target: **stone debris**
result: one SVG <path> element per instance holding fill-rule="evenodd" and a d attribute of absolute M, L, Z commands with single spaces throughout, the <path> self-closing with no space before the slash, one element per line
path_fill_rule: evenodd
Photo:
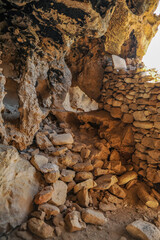
<path fill-rule="evenodd" d="M 51 142 L 52 140 L 53 145 L 62 145 L 73 144 L 74 141 L 72 135 L 69 133 L 65 133 L 67 134 L 61 134 L 53 135 L 51 138 Z"/>
<path fill-rule="evenodd" d="M 160 230 L 154 225 L 148 222 L 144 221 L 140 219 L 141 220 L 138 220 L 130 224 L 126 227 L 126 229 L 130 235 L 137 239 L 146 240 L 160 240 Z"/>
<path fill-rule="evenodd" d="M 65 203 L 67 195 L 67 186 L 63 181 L 57 180 L 54 184 L 53 182 L 53 186 L 54 192 L 52 194 L 52 199 L 51 197 L 50 203 L 55 204 L 57 206 L 63 205 Z"/>
<path fill-rule="evenodd" d="M 102 212 L 91 209 L 87 209 L 83 211 L 82 214 L 82 218 L 85 223 L 88 223 L 98 225 L 105 225 L 103 224 L 107 223 L 107 219 L 104 216 Z"/>
<path fill-rule="evenodd" d="M 78 211 L 72 211 L 72 212 L 67 214 L 65 218 L 65 221 L 67 225 L 70 232 L 73 232 L 81 230 L 85 228 L 86 228 L 86 224 L 82 221 L 80 214 Z"/>
<path fill-rule="evenodd" d="M 48 202 L 51 198 L 52 196 L 52 192 L 53 194 L 54 190 L 52 186 L 47 186 L 45 187 L 38 193 L 37 194 L 35 197 L 34 201 L 36 204 L 40 204 Z"/>
<path fill-rule="evenodd" d="M 40 204 L 38 207 L 38 210 L 44 212 L 46 214 L 46 218 L 47 220 L 50 219 L 51 216 L 55 216 L 59 214 L 60 212 L 59 208 L 53 205 L 54 204 L 45 203 L 44 204 Z"/>
<path fill-rule="evenodd" d="M 31 162 L 36 169 L 40 171 L 41 171 L 41 167 L 47 164 L 48 162 L 48 158 L 44 157 L 46 156 L 40 155 L 35 155 L 31 158 Z"/>
<path fill-rule="evenodd" d="M 31 232 L 37 236 L 45 239 L 49 238 L 54 237 L 54 228 L 47 224 L 43 221 L 39 219 L 35 218 L 30 218 L 28 221 L 28 227 Z"/>

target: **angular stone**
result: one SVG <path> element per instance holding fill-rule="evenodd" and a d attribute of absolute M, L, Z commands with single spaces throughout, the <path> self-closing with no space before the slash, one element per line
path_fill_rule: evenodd
<path fill-rule="evenodd" d="M 160 122 L 154 122 L 154 127 L 160 130 Z"/>
<path fill-rule="evenodd" d="M 135 111 L 133 114 L 134 119 L 137 121 L 147 121 L 147 119 L 143 111 Z"/>
<path fill-rule="evenodd" d="M 59 162 L 64 165 L 68 167 L 72 167 L 73 166 L 78 162 L 78 158 L 74 158 L 72 153 L 69 151 L 67 152 L 66 153 L 66 154 L 59 159 Z"/>
<path fill-rule="evenodd" d="M 35 218 L 32 218 L 28 220 L 28 227 L 31 232 L 37 236 L 41 238 L 45 238 L 43 239 L 54 237 L 54 228 L 47 224 L 43 221 L 39 219 Z"/>
<path fill-rule="evenodd" d="M 75 180 L 77 181 L 81 181 L 89 179 L 93 179 L 93 174 L 90 172 L 78 172 L 76 175 Z"/>
<path fill-rule="evenodd" d="M 103 224 L 107 223 L 107 219 L 104 216 L 102 212 L 91 209 L 87 209 L 83 211 L 82 214 L 82 218 L 85 223 L 88 223 L 96 225 L 105 225 Z"/>
<path fill-rule="evenodd" d="M 85 162 L 83 163 L 78 163 L 73 166 L 74 171 L 79 172 L 83 172 L 84 171 L 88 172 L 93 170 L 93 165 L 89 162 Z"/>
<path fill-rule="evenodd" d="M 43 188 L 35 197 L 34 202 L 37 204 L 41 204 L 47 202 L 51 199 L 53 191 L 54 191 L 52 186 L 47 186 Z"/>
<path fill-rule="evenodd" d="M 94 187 L 97 186 L 96 182 L 95 182 L 91 179 L 89 179 L 87 180 L 77 184 L 74 188 L 74 193 L 76 193 L 82 189 L 84 188 L 89 189 Z"/>
<path fill-rule="evenodd" d="M 73 232 L 81 230 L 85 228 L 86 228 L 86 224 L 82 221 L 80 214 L 78 211 L 72 211 L 72 212 L 67 214 L 65 218 L 66 225 L 67 225 L 70 232 Z"/>
<path fill-rule="evenodd" d="M 60 212 L 59 208 L 58 207 L 53 205 L 54 204 L 45 203 L 43 204 L 42 204 L 38 206 L 38 210 L 41 211 L 45 212 L 46 216 L 47 221 L 49 219 L 50 219 L 51 216 L 57 216 Z"/>
<path fill-rule="evenodd" d="M 89 156 L 91 152 L 91 150 L 87 148 L 83 147 L 81 151 L 81 157 L 85 159 L 87 159 Z"/>
<path fill-rule="evenodd" d="M 58 165 L 57 165 L 53 163 L 46 163 L 48 164 L 44 164 L 41 168 L 40 166 L 40 171 L 43 173 L 47 173 L 55 171 L 58 171 L 59 169 Z"/>
<path fill-rule="evenodd" d="M 40 155 L 35 155 L 31 158 L 31 162 L 33 165 L 37 170 L 41 171 L 41 167 L 46 164 L 48 163 L 48 158 L 44 157 L 46 156 Z"/>
<path fill-rule="evenodd" d="M 31 216 L 37 218 L 41 220 L 44 220 L 46 214 L 44 213 L 46 212 L 40 211 L 35 211 L 31 213 Z"/>
<path fill-rule="evenodd" d="M 61 180 L 65 182 L 71 182 L 75 176 L 75 171 L 63 169 L 61 173 Z"/>
<path fill-rule="evenodd" d="M 116 55 L 112 55 L 113 62 L 114 66 L 114 68 L 120 70 L 121 69 L 125 69 L 126 71 L 127 67 L 125 59 L 122 58 Z"/>
<path fill-rule="evenodd" d="M 94 176 L 98 176 L 108 174 L 110 173 L 110 170 L 108 169 L 95 168 L 94 172 Z"/>
<path fill-rule="evenodd" d="M 136 239 L 147 240 L 159 240 L 160 238 L 160 231 L 156 226 L 152 224 L 142 220 L 141 218 L 140 220 L 138 220 L 130 224 L 126 227 L 126 229 L 130 235 L 136 238 Z"/>
<path fill-rule="evenodd" d="M 67 194 L 67 185 L 63 182 L 59 180 L 57 180 L 53 185 L 54 191 L 52 195 L 52 197 L 50 201 L 50 203 L 52 203 L 56 205 L 57 206 L 63 205 L 65 203 Z"/>
<path fill-rule="evenodd" d="M 45 174 L 44 175 L 45 181 L 48 183 L 54 183 L 58 180 L 60 176 L 59 167 L 58 166 L 54 164 L 56 167 L 55 166 L 55 170 L 52 171 Z"/>
<path fill-rule="evenodd" d="M 126 193 L 124 189 L 119 186 L 118 184 L 116 184 L 112 185 L 109 189 L 109 193 L 110 192 L 114 195 L 118 197 L 123 199 L 124 198 L 126 197 Z"/>
<path fill-rule="evenodd" d="M 66 133 L 64 134 L 60 134 L 54 135 L 51 137 L 51 141 L 53 144 L 54 145 L 64 145 L 73 144 L 74 141 L 72 135 L 70 133 Z"/>
<path fill-rule="evenodd" d="M 39 131 L 36 135 L 36 142 L 38 146 L 41 150 L 44 150 L 49 148 L 53 146 L 51 142 L 44 133 L 40 132 Z"/>
<path fill-rule="evenodd" d="M 116 176 L 115 175 L 107 174 L 109 175 L 104 175 L 95 180 L 95 181 L 97 185 L 95 188 L 95 189 L 100 190 L 106 190 L 110 188 L 111 186 L 117 182 L 118 182 L 118 180 Z"/>
<path fill-rule="evenodd" d="M 83 189 L 78 192 L 77 197 L 79 205 L 83 207 L 88 207 L 89 203 L 89 198 L 88 189 L 83 188 Z"/>
<path fill-rule="evenodd" d="M 119 185 L 123 185 L 134 179 L 136 179 L 138 175 L 137 174 L 136 172 L 132 171 L 128 172 L 127 172 L 123 174 L 123 175 L 119 177 L 118 183 Z"/>
<path fill-rule="evenodd" d="M 59 156 L 65 154 L 65 152 L 69 149 L 66 147 L 59 147 L 61 148 L 56 148 L 52 153 L 53 156 Z"/>
<path fill-rule="evenodd" d="M 30 164 L 30 162 L 25 159 L 20 158 L 18 152 L 14 147 L 10 146 L 0 145 L 0 204 L 0 235 L 12 229 L 19 225 L 26 220 L 29 214 L 32 210 L 33 204 L 32 206 L 33 199 L 39 188 L 39 176 L 36 172 L 35 168 Z"/>
<path fill-rule="evenodd" d="M 69 192 L 75 187 L 76 183 L 77 182 L 73 181 L 69 183 L 67 188 L 67 192 Z"/>

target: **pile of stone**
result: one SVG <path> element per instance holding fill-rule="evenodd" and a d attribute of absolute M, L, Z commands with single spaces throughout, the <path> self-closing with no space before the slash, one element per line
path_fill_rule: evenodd
<path fill-rule="evenodd" d="M 134 170 L 132 165 L 126 164 L 122 164 L 120 153 L 115 149 L 111 148 L 110 144 L 104 139 L 99 139 L 99 142 L 93 140 L 92 147 L 80 142 L 75 142 L 72 134 L 68 130 L 60 129 L 56 133 L 47 124 L 42 130 L 36 134 L 36 142 L 39 148 L 30 150 L 31 158 L 28 158 L 33 166 L 42 174 L 44 182 L 42 184 L 40 190 L 36 195 L 34 199 L 37 208 L 32 212 L 25 229 L 42 238 L 47 238 L 61 235 L 64 230 L 74 232 L 86 228 L 86 224 L 104 225 L 107 221 L 106 211 L 113 211 L 122 206 L 123 200 L 127 194 L 127 190 L 137 183 L 138 174 Z M 138 196 L 147 206 L 156 208 L 159 205 L 157 200 L 151 196 L 145 186 L 139 186 Z M 84 124 L 80 126 L 84 130 L 92 126 Z M 26 231 L 20 231 L 17 233 L 23 235 Z M 44 150 L 48 155 L 44 154 Z"/>
<path fill-rule="evenodd" d="M 129 70 L 125 69 L 117 70 L 115 69 L 111 61 L 106 68 L 103 83 L 102 97 L 101 102 L 102 102 L 101 107 L 110 113 L 113 118 L 119 119 L 124 123 L 124 127 L 130 125 L 132 129 L 133 136 L 135 144 L 135 151 L 132 157 L 132 163 L 134 170 L 138 173 L 139 177 L 143 178 L 147 182 L 149 186 L 155 187 L 157 190 L 160 183 L 160 150 L 160 101 L 160 76 L 154 72 L 147 72 L 144 68 L 140 68 L 133 70 Z M 157 193 L 154 194 L 158 195 Z"/>

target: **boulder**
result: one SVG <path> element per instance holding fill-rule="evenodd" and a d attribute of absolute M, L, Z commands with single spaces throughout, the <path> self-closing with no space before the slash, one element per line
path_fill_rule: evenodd
<path fill-rule="evenodd" d="M 127 230 L 129 234 L 131 234 L 134 238 L 144 240 L 160 240 L 160 231 L 156 226 L 152 224 L 147 222 L 140 219 L 140 220 L 135 221 L 127 226 L 126 229 Z"/>
<path fill-rule="evenodd" d="M 33 199 L 35 195 L 38 191 L 39 185 L 39 181 L 38 176 L 34 167 L 30 163 L 30 162 L 20 158 L 18 152 L 14 147 L 10 146 L 0 145 L 0 200 L 1 198 L 0 205 L 0 235 L 13 228 L 19 225 L 26 220 L 29 214 L 32 209 L 32 205 Z"/>

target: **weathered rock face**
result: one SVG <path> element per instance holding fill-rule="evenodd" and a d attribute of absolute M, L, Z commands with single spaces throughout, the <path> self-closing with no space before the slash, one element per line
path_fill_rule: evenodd
<path fill-rule="evenodd" d="M 39 180 L 35 170 L 28 161 L 20 158 L 18 153 L 15 148 L 10 146 L 0 145 L 0 200 L 1 198 L 0 205 L 0 235 L 14 227 L 21 224 L 26 219 L 32 208 L 32 201 L 35 194 L 37 193 L 39 185 Z"/>

